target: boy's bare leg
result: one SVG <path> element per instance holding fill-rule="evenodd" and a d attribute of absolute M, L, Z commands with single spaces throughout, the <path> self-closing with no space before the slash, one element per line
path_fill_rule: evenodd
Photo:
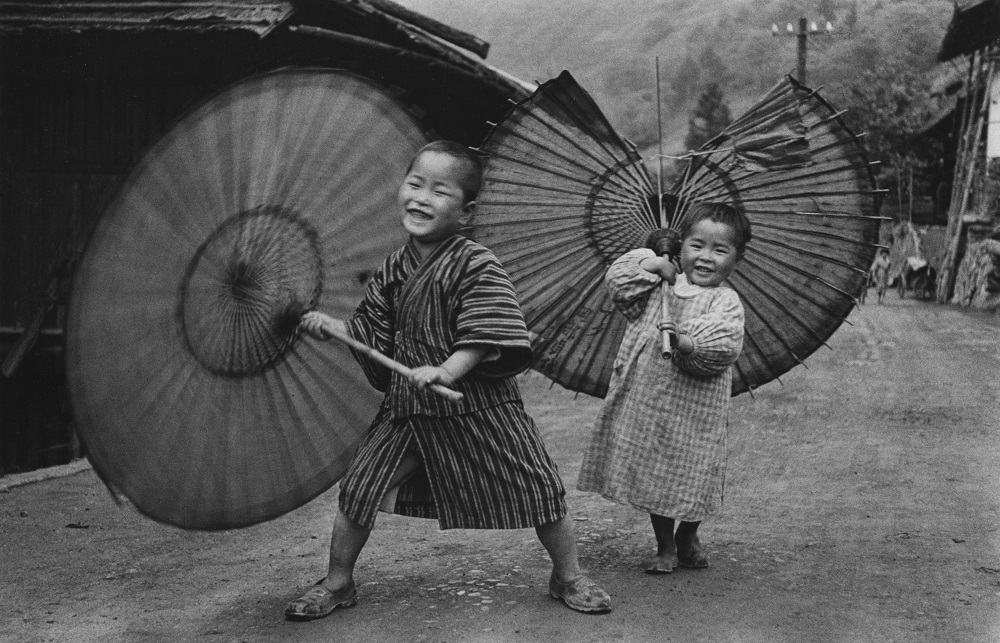
<path fill-rule="evenodd" d="M 676 543 L 677 554 L 680 565 L 691 568 L 703 568 L 708 566 L 708 561 L 701 547 L 697 532 L 700 522 L 682 522 L 678 526 L 674 539 Z"/>
<path fill-rule="evenodd" d="M 601 613 L 610 611 L 611 607 L 609 595 L 590 579 L 583 575 L 579 563 L 574 532 L 568 518 L 564 517 L 551 523 L 536 527 L 537 536 L 553 560 L 553 570 L 549 585 L 550 596 L 561 600 L 570 608 L 580 612 Z"/>
<path fill-rule="evenodd" d="M 679 564 L 677 549 L 674 536 L 675 519 L 650 513 L 651 522 L 657 543 L 657 553 L 647 567 L 646 572 L 652 574 L 662 574 L 671 573 Z"/>
<path fill-rule="evenodd" d="M 356 602 L 356 593 L 354 589 L 353 574 L 357 560 L 371 533 L 370 529 L 353 521 L 338 509 L 334 519 L 332 531 L 327 575 L 305 594 L 301 597 L 290 603 L 285 613 L 289 618 L 302 619 L 311 619 L 325 616 L 339 606 L 349 607 Z M 407 453 L 403 458 L 397 470 L 390 480 L 389 486 L 390 490 L 408 478 L 420 465 L 421 461 L 417 454 Z"/>
<path fill-rule="evenodd" d="M 577 547 L 572 527 L 568 519 L 564 517 L 554 522 L 536 527 L 536 532 L 540 541 L 550 555 L 554 566 L 553 573 L 560 582 L 567 582 L 581 575 L 582 571 L 579 565 Z"/>

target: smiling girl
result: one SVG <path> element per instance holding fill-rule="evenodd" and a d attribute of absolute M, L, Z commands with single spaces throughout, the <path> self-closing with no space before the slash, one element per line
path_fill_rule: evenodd
<path fill-rule="evenodd" d="M 649 512 L 658 550 L 646 567 L 648 573 L 671 573 L 678 565 L 697 569 L 709 566 L 696 532 L 702 520 L 717 511 L 722 502 L 726 460 L 726 440 L 731 382 L 730 368 L 742 351 L 744 312 L 736 292 L 723 285 L 740 260 L 751 237 L 750 223 L 741 211 L 723 204 L 700 204 L 693 207 L 681 229 L 680 275 L 670 260 L 644 248 L 628 252 L 613 263 L 605 278 L 614 302 L 627 319 L 626 333 L 618 352 L 607 395 L 585 455 L 577 488 L 600 493 L 607 498 Z M 675 346 L 672 359 L 662 358 L 661 330 L 672 330 Z M 661 297 L 667 296 L 672 319 L 661 319 Z M 666 291 L 660 285 L 664 281 L 674 286 Z"/>

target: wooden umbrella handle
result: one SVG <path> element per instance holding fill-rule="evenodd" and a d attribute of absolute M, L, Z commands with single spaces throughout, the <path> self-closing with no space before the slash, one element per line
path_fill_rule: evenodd
<path fill-rule="evenodd" d="M 358 351 L 370 359 L 408 378 L 412 373 L 411 369 L 348 335 L 340 332 L 337 328 L 323 319 L 323 329 L 335 339 Z M 435 393 L 455 403 L 461 402 L 464 398 L 463 394 L 441 384 L 433 383 L 428 387 Z"/>
<path fill-rule="evenodd" d="M 661 323 L 670 320 L 668 295 L 671 285 L 664 280 L 661 285 Z M 668 330 L 661 330 L 662 356 L 665 359 L 671 359 L 673 350 L 672 345 L 672 332 Z"/>

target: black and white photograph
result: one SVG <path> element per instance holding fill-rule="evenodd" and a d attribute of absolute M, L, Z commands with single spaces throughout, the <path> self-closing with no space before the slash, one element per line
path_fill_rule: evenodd
<path fill-rule="evenodd" d="M 606 643 L 997 643 L 1000 634 L 1000 0 L 0 0 L 0 643 Z"/>

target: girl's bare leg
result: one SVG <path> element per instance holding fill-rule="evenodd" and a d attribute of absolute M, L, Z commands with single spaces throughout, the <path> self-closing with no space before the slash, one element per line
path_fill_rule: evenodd
<path fill-rule="evenodd" d="M 674 519 L 650 513 L 651 522 L 657 543 L 657 553 L 647 567 L 646 572 L 652 574 L 660 574 L 671 573 L 679 564 L 677 553 L 677 548 L 674 537 Z"/>

